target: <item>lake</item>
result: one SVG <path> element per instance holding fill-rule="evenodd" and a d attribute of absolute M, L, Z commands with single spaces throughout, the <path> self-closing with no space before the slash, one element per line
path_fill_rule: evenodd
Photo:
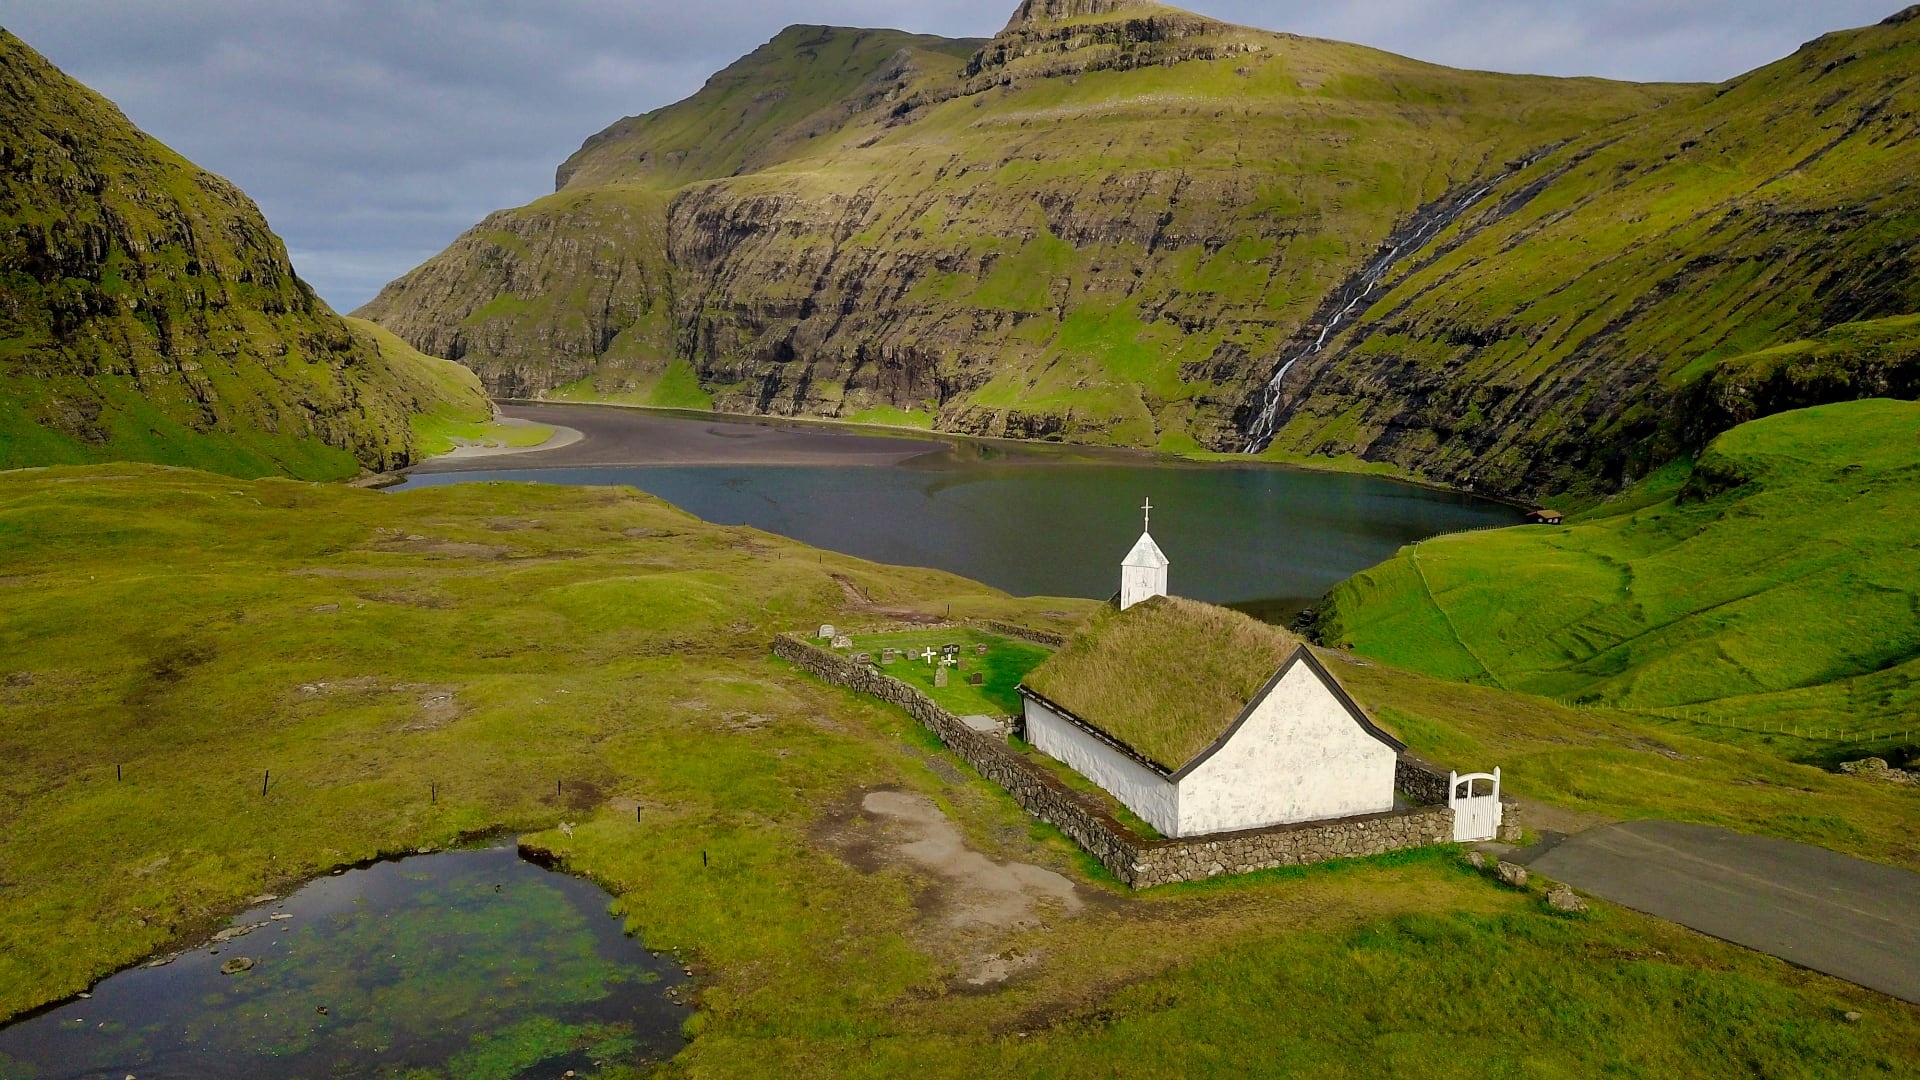
<path fill-rule="evenodd" d="M 281 900 L 262 903 L 234 918 L 231 927 L 259 927 L 223 942 L 209 942 L 159 966 L 134 967 L 96 984 L 88 998 L 70 1001 L 0 1029 L 0 1078 L 248 1078 L 271 1076 L 558 1076 L 570 1069 L 588 1077 L 604 1064 L 664 1059 L 679 1051 L 686 1009 L 674 1002 L 685 973 L 670 957 L 656 956 L 622 933 L 622 920 L 608 914 L 609 896 L 591 883 L 537 867 L 504 845 L 411 857 L 319 878 Z"/>
<path fill-rule="evenodd" d="M 1106 598 L 1118 589 L 1118 564 L 1140 533 L 1143 500 L 1153 499 L 1152 532 L 1171 561 L 1171 591 L 1283 622 L 1344 578 L 1384 560 L 1401 546 L 1439 533 L 1520 523 L 1521 512 L 1505 504 L 1375 477 L 1252 464 L 1201 465 L 1127 454 L 958 440 L 913 442 L 829 429 L 671 417 L 586 407 L 511 407 L 509 415 L 581 428 L 588 437 L 567 449 L 417 471 L 398 490 L 480 480 L 634 486 L 715 523 L 752 526 L 830 550 L 882 562 L 944 569 L 1018 594 Z M 763 451 L 743 453 L 736 444 L 754 438 L 781 440 Z M 612 459 L 645 454 L 674 464 L 615 463 Z"/>

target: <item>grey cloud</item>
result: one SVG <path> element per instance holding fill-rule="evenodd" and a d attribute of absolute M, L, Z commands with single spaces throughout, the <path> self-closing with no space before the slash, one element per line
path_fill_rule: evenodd
<path fill-rule="evenodd" d="M 141 127 L 249 191 L 287 241 L 302 274 L 338 309 L 351 309 L 495 208 L 522 204 L 551 191 L 553 168 L 594 130 L 692 93 L 713 72 L 794 22 L 879 26 L 952 36 L 988 36 L 1004 24 L 1015 0 L 934 0 L 912 5 L 865 0 L 577 0 L 561 3 L 532 0 L 318 0 L 265 4 L 243 0 L 0 0 L 0 21 L 77 78 L 114 100 Z M 1188 5 L 1232 22 L 1358 42 L 1444 64 L 1485 69 L 1652 80 L 1719 80 L 1775 59 L 1822 32 L 1877 21 L 1899 0 L 1755 0 L 1531 2 L 1520 0 L 1194 0 Z"/>

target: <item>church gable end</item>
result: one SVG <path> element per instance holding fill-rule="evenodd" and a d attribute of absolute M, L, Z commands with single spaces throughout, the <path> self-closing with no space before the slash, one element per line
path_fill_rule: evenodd
<path fill-rule="evenodd" d="M 1230 726 L 1212 743 L 1170 776 L 1176 782 L 1192 773 L 1235 738 L 1238 733 L 1297 666 L 1304 666 L 1359 729 L 1397 754 L 1405 750 L 1405 744 L 1376 725 L 1318 658 L 1305 645 L 1301 645 L 1273 675 Z"/>
<path fill-rule="evenodd" d="M 1179 789 L 1179 832 L 1186 835 L 1273 824 L 1384 812 L 1392 808 L 1395 769 L 1401 744 L 1375 726 L 1304 646 L 1285 663 L 1224 735 L 1170 778 Z"/>

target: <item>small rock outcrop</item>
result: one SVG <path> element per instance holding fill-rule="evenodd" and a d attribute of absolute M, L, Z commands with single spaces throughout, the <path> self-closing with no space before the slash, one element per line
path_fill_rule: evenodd
<path fill-rule="evenodd" d="M 1011 29 L 1034 23 L 1103 16 L 1118 13 L 1165 10 L 1163 6 L 1151 0 L 1024 0 L 1011 19 L 1007 28 Z"/>
<path fill-rule="evenodd" d="M 1920 772 L 1894 768 L 1884 759 L 1877 757 L 1869 757 L 1864 759 L 1843 763 L 1838 767 L 1841 773 L 1889 783 L 1908 785 L 1920 785 Z"/>
<path fill-rule="evenodd" d="M 1497 878 L 1503 883 L 1515 888 L 1526 888 L 1528 881 L 1528 872 L 1526 868 L 1517 864 L 1502 860 L 1497 864 L 1495 872 Z"/>
<path fill-rule="evenodd" d="M 1568 886 L 1561 884 L 1551 889 L 1547 894 L 1546 903 L 1555 910 L 1572 913 L 1584 912 L 1589 910 L 1588 904 Z"/>

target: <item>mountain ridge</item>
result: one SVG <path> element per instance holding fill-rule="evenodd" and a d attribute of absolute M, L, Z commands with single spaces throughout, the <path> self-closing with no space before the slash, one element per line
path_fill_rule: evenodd
<path fill-rule="evenodd" d="M 409 417 L 436 408 L 491 412 L 467 374 L 391 367 L 376 347 L 336 316 L 295 273 L 284 246 L 246 194 L 137 130 L 113 104 L 65 75 L 14 35 L 0 29 L 0 377 L 0 468 L 132 459 L 255 475 L 278 473 L 327 479 L 405 465 L 417 455 Z"/>
<path fill-rule="evenodd" d="M 593 247 L 604 240 L 556 218 L 552 199 L 496 215 L 360 309 L 421 349 L 471 363 L 495 393 L 659 403 L 659 387 L 697 381 L 702 399 L 725 411 L 894 419 L 965 433 L 1196 450 L 1270 447 L 1272 456 L 1354 455 L 1456 485 L 1512 496 L 1615 487 L 1688 445 L 1693 418 L 1661 415 L 1689 399 L 1666 380 L 1711 349 L 1683 338 L 1670 366 L 1581 354 L 1562 372 L 1492 380 L 1455 358 L 1433 370 L 1387 349 L 1382 319 L 1425 295 L 1433 335 L 1502 341 L 1429 281 L 1465 259 L 1514 297 L 1535 283 L 1503 272 L 1499 258 L 1577 242 L 1539 226 L 1566 199 L 1627 199 L 1590 175 L 1598 160 L 1619 164 L 1620 146 L 1693 124 L 1733 93 L 1722 128 L 1750 132 L 1764 107 L 1737 89 L 1778 64 L 1720 85 L 1652 85 L 1461 72 L 1353 45 L 1237 27 L 1158 4 L 1027 4 L 986 43 L 794 26 L 683 100 L 590 138 L 559 175 L 562 195 L 632 201 L 653 190 L 632 258 L 651 269 L 587 305 L 524 287 L 539 277 L 581 291 L 547 253 L 488 238 L 539 231 L 553 244 Z M 1816 333 L 1831 323 L 1810 319 L 1729 336 L 1727 356 Z M 1690 175 L 1651 155 L 1637 171 L 1691 199 L 1721 164 Z M 1384 252 L 1415 239 L 1368 290 L 1347 294 Z M 1891 298 L 1835 312 L 1835 322 L 1900 314 Z M 1734 169 L 1767 149 L 1744 135 L 1726 146 Z M 1498 392 L 1498 420 L 1468 440 L 1454 435 L 1485 420 Z M 1782 80 L 1773 88 L 1797 102 L 1806 74 Z M 720 133 L 695 154 L 686 133 Z M 1606 370 L 1613 391 L 1582 386 Z M 663 154 L 685 151 L 671 171 L 657 168 Z M 1612 299 L 1581 284 L 1595 310 Z M 1255 430 L 1270 396 L 1272 431 Z M 1333 312 L 1344 320 L 1313 350 Z M 1632 233 L 1608 218 L 1599 234 Z"/>

